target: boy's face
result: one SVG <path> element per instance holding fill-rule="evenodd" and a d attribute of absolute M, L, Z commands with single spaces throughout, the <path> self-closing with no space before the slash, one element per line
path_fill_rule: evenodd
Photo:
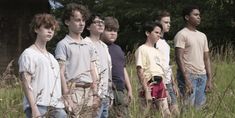
<path fill-rule="evenodd" d="M 98 17 L 96 17 L 91 24 L 87 29 L 89 30 L 91 34 L 99 35 L 104 32 L 104 21 Z"/>
<path fill-rule="evenodd" d="M 70 34 L 71 32 L 77 34 L 81 34 L 83 32 L 85 25 L 85 21 L 82 16 L 82 14 L 78 11 L 74 11 L 73 14 L 74 15 L 70 17 L 70 19 L 65 21 L 65 23 L 68 27 Z"/>
<path fill-rule="evenodd" d="M 53 38 L 54 34 L 54 32 L 55 28 L 53 27 L 48 28 L 43 25 L 41 26 L 37 29 L 35 29 L 35 31 L 37 35 L 37 39 L 39 39 L 43 41 L 47 41 L 46 42 L 51 40 Z"/>
<path fill-rule="evenodd" d="M 167 17 L 162 17 L 160 23 L 161 21 L 161 23 L 163 27 L 163 32 L 162 30 L 163 33 L 168 32 L 169 32 L 170 28 L 170 25 L 171 21 L 170 16 L 165 16 Z"/>
<path fill-rule="evenodd" d="M 193 9 L 191 13 L 189 14 L 191 15 L 186 15 L 186 19 L 188 23 L 194 26 L 198 26 L 200 24 L 201 20 L 200 15 L 200 11 L 197 9 Z"/>
<path fill-rule="evenodd" d="M 111 43 L 115 42 L 117 38 L 117 33 L 118 35 L 117 30 L 113 30 L 108 28 L 106 28 L 102 34 L 103 35 L 101 35 L 103 40 L 105 40 L 105 42 Z"/>
<path fill-rule="evenodd" d="M 161 28 L 157 26 L 153 29 L 154 30 L 150 32 L 146 32 L 147 38 L 153 43 L 151 44 L 155 44 L 160 38 L 161 34 Z"/>

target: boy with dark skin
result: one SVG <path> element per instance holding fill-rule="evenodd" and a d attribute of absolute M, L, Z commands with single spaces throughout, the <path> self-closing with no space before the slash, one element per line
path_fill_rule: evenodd
<path fill-rule="evenodd" d="M 204 104 L 206 100 L 205 91 L 207 92 L 211 90 L 212 89 L 211 78 L 212 78 L 211 73 L 211 68 L 209 54 L 209 50 L 208 45 L 207 38 L 205 34 L 197 30 L 197 26 L 199 25 L 201 21 L 199 8 L 196 6 L 188 6 L 183 9 L 183 16 L 185 23 L 186 23 L 184 28 L 177 33 L 174 40 L 175 42 L 176 60 L 178 67 L 177 79 L 178 81 L 180 91 L 184 98 L 184 102 L 185 104 L 189 104 L 193 106 L 197 109 L 201 108 L 203 104 Z"/>

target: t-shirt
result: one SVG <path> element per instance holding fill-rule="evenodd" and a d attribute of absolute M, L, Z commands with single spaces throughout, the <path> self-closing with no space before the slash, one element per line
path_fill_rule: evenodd
<path fill-rule="evenodd" d="M 49 54 L 44 54 L 32 48 L 28 48 L 24 50 L 24 51 L 21 55 L 18 61 L 19 67 L 19 72 L 26 72 L 30 73 L 32 77 L 31 80 L 30 86 L 32 87 L 33 95 L 37 105 L 48 106 L 52 106 L 56 108 L 64 108 L 64 103 L 63 105 L 62 98 L 61 81 L 60 74 L 59 65 L 57 61 L 52 54 L 48 53 Z M 29 107 L 29 103 L 25 95 L 23 102 L 24 110 Z"/>
<path fill-rule="evenodd" d="M 165 83 L 166 84 L 172 83 L 171 82 L 171 80 L 172 70 L 169 64 L 170 62 L 170 47 L 166 41 L 167 40 L 161 39 L 159 39 L 156 44 L 156 49 L 162 53 L 162 57 L 160 57 L 161 63 L 164 69 L 164 73 L 166 78 Z"/>
<path fill-rule="evenodd" d="M 207 39 L 206 35 L 198 30 L 192 31 L 187 28 L 183 28 L 183 29 L 179 31 L 176 35 L 174 39 L 175 47 L 183 48 L 184 49 L 183 60 L 186 70 L 187 71 L 194 74 L 206 74 L 206 72 L 204 62 L 204 52 L 208 52 L 209 51 Z"/>
<path fill-rule="evenodd" d="M 109 51 L 111 57 L 112 63 L 112 78 L 113 82 L 115 85 L 117 90 L 124 90 L 125 88 L 125 79 L 124 75 L 125 61 L 125 57 L 124 53 L 120 47 L 120 46 L 117 45 L 113 43 L 108 45 Z"/>
<path fill-rule="evenodd" d="M 156 48 L 148 46 L 144 44 L 142 45 L 136 50 L 135 55 L 136 62 L 136 66 L 140 66 L 142 69 L 143 67 L 144 77 L 148 82 L 153 76 L 162 76 L 164 79 L 164 74 L 161 64 L 160 60 L 160 56 L 162 56 L 162 55 Z"/>
<path fill-rule="evenodd" d="M 94 42 L 89 38 L 91 37 L 87 37 L 83 40 L 85 41 L 91 45 L 95 50 L 96 57 L 97 59 L 96 64 L 100 79 L 98 90 L 98 94 L 101 98 L 110 97 L 111 99 L 115 98 L 113 97 L 112 86 L 112 75 L 111 70 L 112 66 L 110 54 L 109 54 L 107 45 L 101 41 Z"/>
<path fill-rule="evenodd" d="M 66 35 L 66 37 L 58 43 L 56 48 L 55 53 L 56 59 L 64 60 L 66 65 L 65 72 L 65 76 L 67 80 L 67 81 L 72 80 L 76 81 L 77 82 L 91 83 L 93 82 L 90 71 L 91 67 L 91 63 L 95 61 L 96 59 L 95 55 L 95 51 L 92 46 L 88 45 L 88 43 L 82 40 L 79 42 L 77 42 L 68 35 Z"/>

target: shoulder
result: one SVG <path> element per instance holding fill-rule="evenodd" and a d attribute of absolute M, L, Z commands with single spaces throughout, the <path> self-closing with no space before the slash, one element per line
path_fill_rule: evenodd
<path fill-rule="evenodd" d="M 81 41 L 88 43 L 92 43 L 91 39 L 89 38 L 91 37 L 86 37 Z"/>
<path fill-rule="evenodd" d="M 31 62 L 28 60 L 35 60 L 38 56 L 37 52 L 33 49 L 32 48 L 28 48 L 24 50 L 20 56 L 18 62 L 20 63 Z"/>
<path fill-rule="evenodd" d="M 21 56 L 30 56 L 28 57 L 33 56 L 34 56 L 35 52 L 35 50 L 29 47 L 30 48 L 25 49 L 22 53 Z"/>
<path fill-rule="evenodd" d="M 57 48 L 59 46 L 60 47 L 61 46 L 68 45 L 68 39 L 69 38 L 65 37 L 57 43 Z"/>
<path fill-rule="evenodd" d="M 179 31 L 177 33 L 174 38 L 175 43 L 176 42 L 180 41 L 185 40 L 187 39 L 187 35 L 189 35 L 189 32 L 187 28 L 184 28 Z"/>
<path fill-rule="evenodd" d="M 104 43 L 104 42 L 100 40 L 100 42 L 102 45 L 103 46 L 107 48 L 109 47 Z"/>
<path fill-rule="evenodd" d="M 118 52 L 123 52 L 124 53 L 122 49 L 119 45 L 113 43 L 113 44 L 109 45 L 108 44 L 109 50 L 113 51 L 114 50 Z"/>
<path fill-rule="evenodd" d="M 182 35 L 183 36 L 187 34 L 188 33 L 187 28 L 185 28 L 181 29 L 180 31 L 178 31 L 176 35 Z"/>
<path fill-rule="evenodd" d="M 112 46 L 118 49 L 122 50 L 122 49 L 119 45 L 115 44 L 112 44 Z"/>
<path fill-rule="evenodd" d="M 142 45 L 138 47 L 136 51 L 136 53 L 140 52 L 144 52 L 142 51 L 146 50 L 146 46 L 144 45 Z"/>
<path fill-rule="evenodd" d="M 204 37 L 206 37 L 205 33 L 202 32 L 197 30 L 198 35 L 200 35 Z"/>

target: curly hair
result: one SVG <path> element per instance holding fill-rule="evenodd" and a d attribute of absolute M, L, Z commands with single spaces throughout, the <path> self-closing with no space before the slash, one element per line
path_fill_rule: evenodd
<path fill-rule="evenodd" d="M 90 16 L 90 12 L 87 7 L 84 6 L 80 4 L 74 3 L 70 3 L 68 4 L 67 4 L 63 13 L 62 20 L 63 24 L 64 22 L 64 25 L 66 20 L 70 20 L 70 17 L 73 17 L 74 13 L 74 11 L 79 11 L 82 15 L 82 17 L 84 21 L 88 20 L 89 16 Z"/>
<path fill-rule="evenodd" d="M 36 14 L 32 20 L 30 24 L 30 34 L 33 35 L 31 36 L 35 38 L 37 34 L 35 33 L 35 29 L 39 29 L 42 25 L 43 26 L 46 28 L 51 28 L 55 31 L 58 31 L 59 29 L 59 24 L 58 22 L 53 15 L 46 13 L 39 13 L 41 14 Z"/>

